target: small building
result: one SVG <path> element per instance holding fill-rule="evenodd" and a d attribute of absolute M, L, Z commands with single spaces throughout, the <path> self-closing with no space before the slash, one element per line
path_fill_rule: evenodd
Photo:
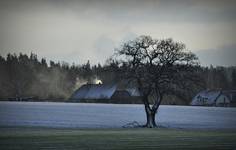
<path fill-rule="evenodd" d="M 139 95 L 139 93 L 135 88 L 131 89 L 117 88 L 119 87 L 115 84 L 87 84 L 83 85 L 78 89 L 74 92 L 70 98 L 71 101 L 76 102 L 87 102 L 106 103 L 141 103 L 141 99 Z"/>
<path fill-rule="evenodd" d="M 204 90 L 197 94 L 192 100 L 191 105 L 200 106 L 222 106 L 226 107 L 231 106 L 236 106 L 236 90 Z"/>

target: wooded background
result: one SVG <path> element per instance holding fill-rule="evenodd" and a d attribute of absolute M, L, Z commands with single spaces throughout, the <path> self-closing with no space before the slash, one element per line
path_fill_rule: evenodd
<path fill-rule="evenodd" d="M 51 60 L 47 60 L 44 58 L 38 59 L 37 55 L 32 53 L 28 55 L 20 53 L 19 55 L 15 54 L 8 54 L 6 57 L 0 56 L 0 100 L 6 100 L 19 98 L 41 101 L 67 101 L 71 94 L 82 85 L 88 83 L 93 83 L 95 79 L 100 79 L 104 83 L 112 83 L 120 81 L 119 74 L 116 69 L 120 67 L 115 63 L 109 65 L 105 63 L 104 65 L 99 64 L 95 65 L 91 65 L 89 61 L 84 64 L 69 64 L 65 62 L 55 62 Z M 197 73 L 201 80 L 202 86 L 191 87 L 192 90 L 187 93 L 185 97 L 171 95 L 165 96 L 164 104 L 189 104 L 193 96 L 203 89 L 221 89 L 225 90 L 230 89 L 236 89 L 236 66 L 228 67 L 220 67 L 222 66 L 214 67 L 213 66 L 207 67 L 202 66 L 197 68 L 196 74 Z"/>

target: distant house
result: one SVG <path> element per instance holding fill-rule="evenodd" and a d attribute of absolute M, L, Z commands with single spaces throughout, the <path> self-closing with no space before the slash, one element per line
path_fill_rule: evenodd
<path fill-rule="evenodd" d="M 236 90 L 204 90 L 197 94 L 193 99 L 191 103 L 191 105 L 206 106 L 236 106 Z"/>
<path fill-rule="evenodd" d="M 141 103 L 139 92 L 136 89 L 132 88 L 123 89 L 125 88 L 117 88 L 119 87 L 115 84 L 85 84 L 75 91 L 70 98 L 71 101 L 78 102 L 88 102 L 115 103 Z"/>

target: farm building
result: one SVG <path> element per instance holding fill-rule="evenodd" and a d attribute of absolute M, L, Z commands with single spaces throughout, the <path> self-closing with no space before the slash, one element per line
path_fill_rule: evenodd
<path fill-rule="evenodd" d="M 230 90 L 226 91 L 222 90 L 204 90 L 197 94 L 193 99 L 191 103 L 191 105 L 206 106 L 235 106 L 236 104 L 236 90 Z"/>
<path fill-rule="evenodd" d="M 119 88 L 118 87 L 116 84 L 87 84 L 83 85 L 78 89 L 74 92 L 70 98 L 71 101 L 78 102 L 92 102 L 111 103 L 141 103 L 141 99 L 140 98 L 139 93 L 136 89 L 128 88 L 127 89 L 121 88 L 123 89 Z"/>

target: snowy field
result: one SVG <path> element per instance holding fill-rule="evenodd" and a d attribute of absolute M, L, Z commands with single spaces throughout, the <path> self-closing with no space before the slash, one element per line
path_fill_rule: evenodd
<path fill-rule="evenodd" d="M 115 104 L 93 104 L 71 103 L 40 102 L 0 102 L 0 126 L 27 126 L 50 127 L 81 128 L 119 128 L 128 123 L 135 121 L 141 124 L 145 124 L 145 114 L 143 105 Z M 161 105 L 157 115 L 157 121 L 159 125 L 167 127 L 176 128 L 199 129 L 236 129 L 236 108 L 205 107 L 183 106 L 169 106 Z"/>

